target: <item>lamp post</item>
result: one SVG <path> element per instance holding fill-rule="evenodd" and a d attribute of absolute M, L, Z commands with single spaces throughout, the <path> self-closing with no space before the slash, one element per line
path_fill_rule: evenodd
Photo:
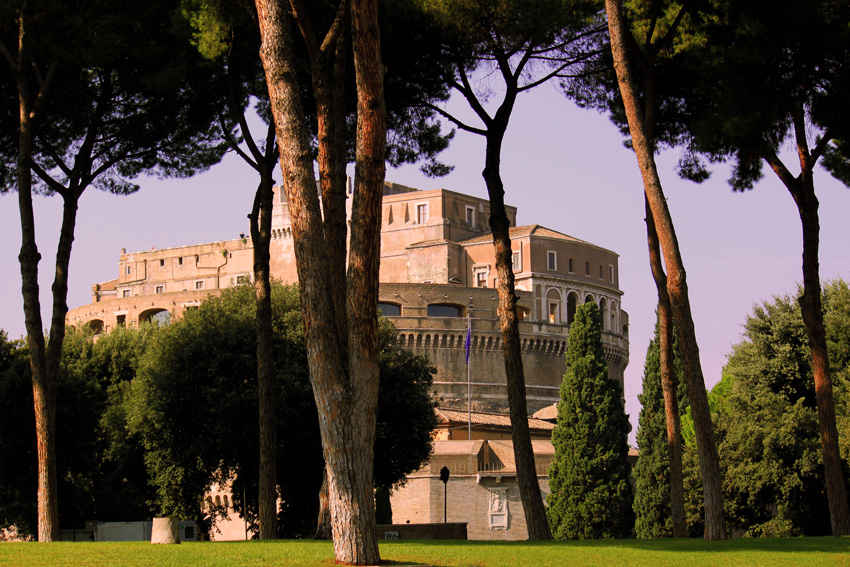
<path fill-rule="evenodd" d="M 447 466 L 443 466 L 440 472 L 440 479 L 444 484 L 444 524 L 447 523 L 447 483 L 449 478 L 450 472 Z"/>

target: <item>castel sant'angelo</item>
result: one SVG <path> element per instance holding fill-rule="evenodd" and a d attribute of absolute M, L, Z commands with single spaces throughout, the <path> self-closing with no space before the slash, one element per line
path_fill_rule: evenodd
<path fill-rule="evenodd" d="M 466 406 L 467 372 L 464 350 L 468 314 L 472 322 L 472 396 L 476 408 L 498 410 L 506 407 L 505 379 L 497 308 L 495 257 L 488 225 L 489 201 L 443 189 L 421 191 L 397 184 L 385 183 L 382 212 L 379 309 L 397 326 L 404 347 L 427 355 L 438 370 L 434 384 L 444 406 Z M 611 378 L 622 382 L 628 359 L 628 315 L 622 308 L 617 253 L 539 225 L 516 226 L 516 207 L 507 207 L 511 236 L 529 408 L 532 412 L 557 402 L 564 370 L 564 355 L 570 326 L 577 304 L 596 301 L 602 314 L 604 347 Z M 75 326 L 87 324 L 98 334 L 120 325 L 134 325 L 149 320 L 169 321 L 221 289 L 250 281 L 252 272 L 252 244 L 248 237 L 209 243 L 137 252 L 120 251 L 117 279 L 92 285 L 92 303 L 69 311 L 68 324 Z M 275 191 L 270 273 L 283 282 L 297 281 L 288 207 L 279 186 Z"/>
<path fill-rule="evenodd" d="M 497 304 L 495 255 L 488 224 L 490 205 L 487 200 L 443 189 L 423 191 L 392 183 L 385 183 L 382 208 L 379 310 L 397 327 L 403 347 L 427 355 L 437 370 L 434 381 L 439 427 L 435 430 L 433 458 L 392 494 L 393 519 L 403 531 L 388 531 L 386 537 L 406 537 L 405 527 L 441 523 L 444 519 L 464 525 L 469 539 L 528 539 L 518 488 L 507 411 L 507 396 Z M 617 253 L 539 225 L 516 226 L 516 207 L 507 207 L 519 310 L 521 341 L 529 413 L 538 412 L 529 419 L 539 479 L 544 498 L 548 491 L 547 471 L 552 458 L 552 420 L 565 368 L 564 358 L 570 326 L 578 304 L 595 301 L 602 314 L 602 339 L 610 377 L 622 386 L 629 355 L 628 316 L 622 307 Z M 244 238 L 131 253 L 121 250 L 117 279 L 92 285 L 92 302 L 68 312 L 68 325 L 87 325 L 97 334 L 151 320 L 165 323 L 198 306 L 207 296 L 251 280 L 253 259 L 251 239 Z M 271 262 L 272 277 L 289 284 L 297 280 L 289 210 L 280 187 L 275 189 Z M 241 518 L 232 534 L 222 525 L 214 539 L 244 538 Z M 465 347 L 468 319 L 471 323 L 470 367 L 466 364 Z M 451 483 L 445 487 L 439 479 L 442 466 L 452 469 Z M 447 488 L 459 504 L 443 510 Z M 468 378 L 473 412 L 467 413 Z"/>

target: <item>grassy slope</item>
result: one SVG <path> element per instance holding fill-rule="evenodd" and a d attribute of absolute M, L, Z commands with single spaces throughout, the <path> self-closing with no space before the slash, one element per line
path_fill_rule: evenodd
<path fill-rule="evenodd" d="M 850 538 L 799 538 L 795 539 L 753 539 L 708 543 L 698 540 L 635 540 L 533 543 L 525 542 L 507 543 L 434 541 L 430 542 L 386 542 L 381 545 L 382 558 L 388 563 L 432 565 L 448 567 L 553 567 L 617 567 L 621 566 L 650 567 L 731 567 L 735 566 L 818 567 L 850 567 Z M 136 542 L 106 543 L 59 543 L 44 545 L 33 543 L 0 543 L 0 567 L 182 567 L 333 566 L 333 551 L 330 542 L 302 541 L 276 541 L 270 542 L 186 543 L 174 546 L 157 546 Z"/>

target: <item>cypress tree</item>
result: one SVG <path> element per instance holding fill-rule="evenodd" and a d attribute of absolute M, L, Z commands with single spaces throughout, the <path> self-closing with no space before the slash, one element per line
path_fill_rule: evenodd
<path fill-rule="evenodd" d="M 621 538 L 630 536 L 634 525 L 633 498 L 629 477 L 627 434 L 630 428 L 623 406 L 619 383 L 608 378 L 607 366 L 603 355 L 599 309 L 594 303 L 586 303 L 578 308 L 570 329 L 569 344 L 566 357 L 567 369 L 560 390 L 557 425 L 553 433 L 555 456 L 549 470 L 550 494 L 547 501 L 549 521 L 554 537 L 560 539 Z"/>
<path fill-rule="evenodd" d="M 645 362 L 642 393 L 638 396 L 642 407 L 639 417 L 637 440 L 640 457 L 634 470 L 635 486 L 635 495 L 633 507 L 635 514 L 635 533 L 638 538 L 673 537 L 671 512 L 670 467 L 670 452 L 668 444 L 664 401 L 661 382 L 659 329 L 656 325 L 655 334 L 648 347 Z M 681 414 L 687 406 L 687 398 L 684 391 L 681 365 L 676 342 L 674 341 L 674 365 L 676 381 L 678 385 L 678 405 Z"/>

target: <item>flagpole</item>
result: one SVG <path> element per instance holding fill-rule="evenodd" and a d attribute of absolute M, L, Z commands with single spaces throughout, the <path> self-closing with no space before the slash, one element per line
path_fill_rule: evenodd
<path fill-rule="evenodd" d="M 467 353 L 467 379 L 468 393 L 467 391 L 468 399 L 468 439 L 471 440 L 471 365 L 469 362 L 469 355 L 472 346 L 471 341 L 471 315 L 469 309 L 467 314 L 468 330 L 468 344 L 469 342 Z"/>

